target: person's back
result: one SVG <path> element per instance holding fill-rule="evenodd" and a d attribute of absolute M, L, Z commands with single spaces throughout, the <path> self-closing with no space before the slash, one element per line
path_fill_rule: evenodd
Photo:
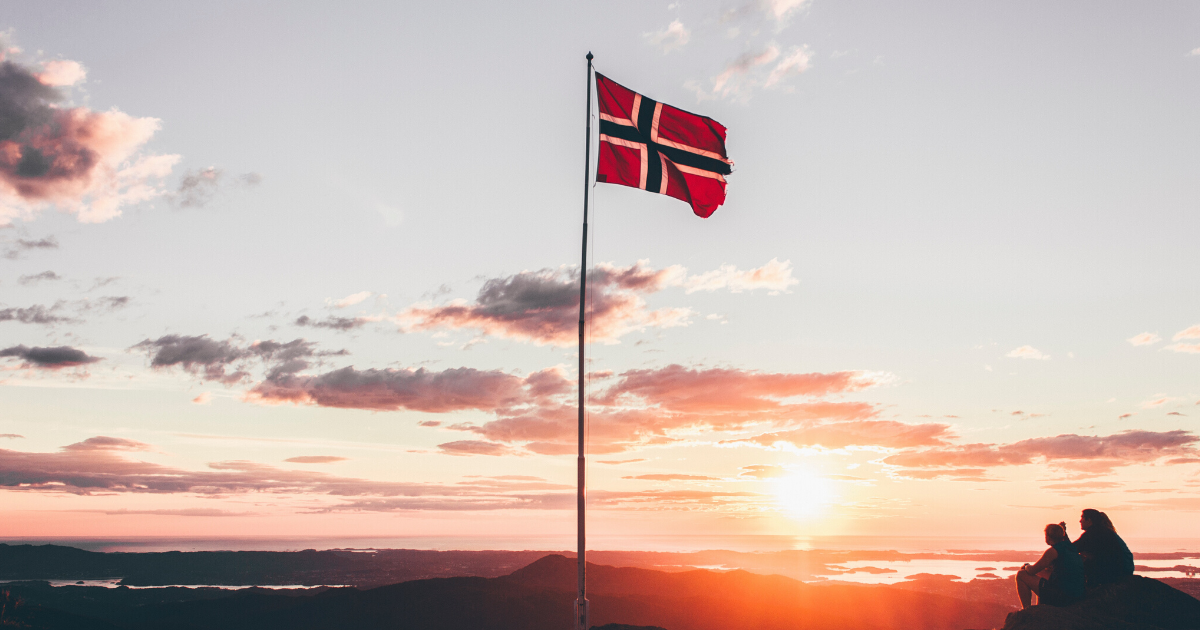
<path fill-rule="evenodd" d="M 1115 531 L 1104 529 L 1095 528 L 1085 531 L 1075 543 L 1076 549 L 1087 558 L 1084 563 L 1087 586 L 1094 587 L 1123 580 L 1134 573 L 1134 562 L 1132 554 L 1127 545 Z"/>
<path fill-rule="evenodd" d="M 1053 562 L 1053 569 L 1046 582 L 1068 597 L 1067 604 L 1071 601 L 1084 598 L 1085 592 L 1085 576 L 1083 560 L 1073 544 L 1068 540 L 1063 540 L 1052 545 L 1058 555 Z"/>

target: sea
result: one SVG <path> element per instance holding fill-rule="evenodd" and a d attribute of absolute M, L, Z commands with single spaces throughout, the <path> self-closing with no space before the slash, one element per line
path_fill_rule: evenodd
<path fill-rule="evenodd" d="M 683 535 L 679 536 L 590 536 L 588 550 L 683 552 L 722 550 L 745 552 L 771 552 L 789 550 L 868 551 L 894 551 L 906 554 L 923 554 L 920 558 L 901 560 L 868 559 L 843 562 L 837 565 L 844 573 L 820 580 L 870 584 L 888 584 L 902 581 L 920 573 L 953 576 L 963 580 L 1009 576 L 1022 562 L 1035 562 L 1045 548 L 1041 541 L 1029 538 L 864 536 Z M 287 551 L 340 549 L 367 552 L 380 549 L 487 550 L 570 552 L 576 547 L 574 537 L 480 537 L 424 536 L 417 537 L 287 538 L 145 538 L 97 537 L 49 538 L 28 537 L 0 539 L 6 544 L 54 544 L 101 552 L 230 551 Z M 1152 577 L 1198 577 L 1195 567 L 1200 567 L 1200 538 L 1149 538 L 1126 540 L 1136 553 L 1171 554 L 1166 559 L 1137 558 L 1138 573 Z M 1001 552 L 994 560 L 966 559 L 962 556 Z M 718 570 L 733 570 L 741 567 L 720 565 L 697 567 Z"/>

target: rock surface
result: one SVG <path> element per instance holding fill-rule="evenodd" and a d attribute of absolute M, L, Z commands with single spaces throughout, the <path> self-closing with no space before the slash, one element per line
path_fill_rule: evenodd
<path fill-rule="evenodd" d="M 1010 614 L 1002 630 L 1200 630 L 1200 600 L 1156 580 L 1139 576 L 1133 576 L 1123 582 L 1104 587 L 1090 594 L 1087 599 L 1069 607 L 1037 606 Z"/>

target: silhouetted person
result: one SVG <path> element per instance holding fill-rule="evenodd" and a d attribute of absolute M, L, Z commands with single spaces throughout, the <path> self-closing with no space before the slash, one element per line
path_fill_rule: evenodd
<path fill-rule="evenodd" d="M 1034 565 L 1025 564 L 1016 574 L 1015 581 L 1019 597 L 1023 608 L 1029 608 L 1031 604 L 1031 593 L 1037 593 L 1039 605 L 1067 606 L 1081 600 L 1085 594 L 1085 584 L 1082 560 L 1067 536 L 1064 523 L 1060 524 L 1050 524 L 1045 527 L 1045 541 L 1050 546 Z M 1038 575 L 1049 570 L 1049 578 Z"/>
<path fill-rule="evenodd" d="M 1084 531 L 1074 543 L 1076 549 L 1083 558 L 1087 588 L 1093 588 L 1110 583 L 1119 582 L 1134 573 L 1134 560 L 1131 552 L 1126 544 L 1117 533 L 1113 524 L 1105 513 L 1092 509 L 1084 509 L 1081 514 L 1080 525 Z"/>

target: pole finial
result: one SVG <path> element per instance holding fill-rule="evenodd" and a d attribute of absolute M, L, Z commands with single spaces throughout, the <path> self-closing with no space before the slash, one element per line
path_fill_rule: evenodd
<path fill-rule="evenodd" d="M 589 51 L 586 56 L 586 59 L 590 62 L 593 58 L 593 54 Z"/>

